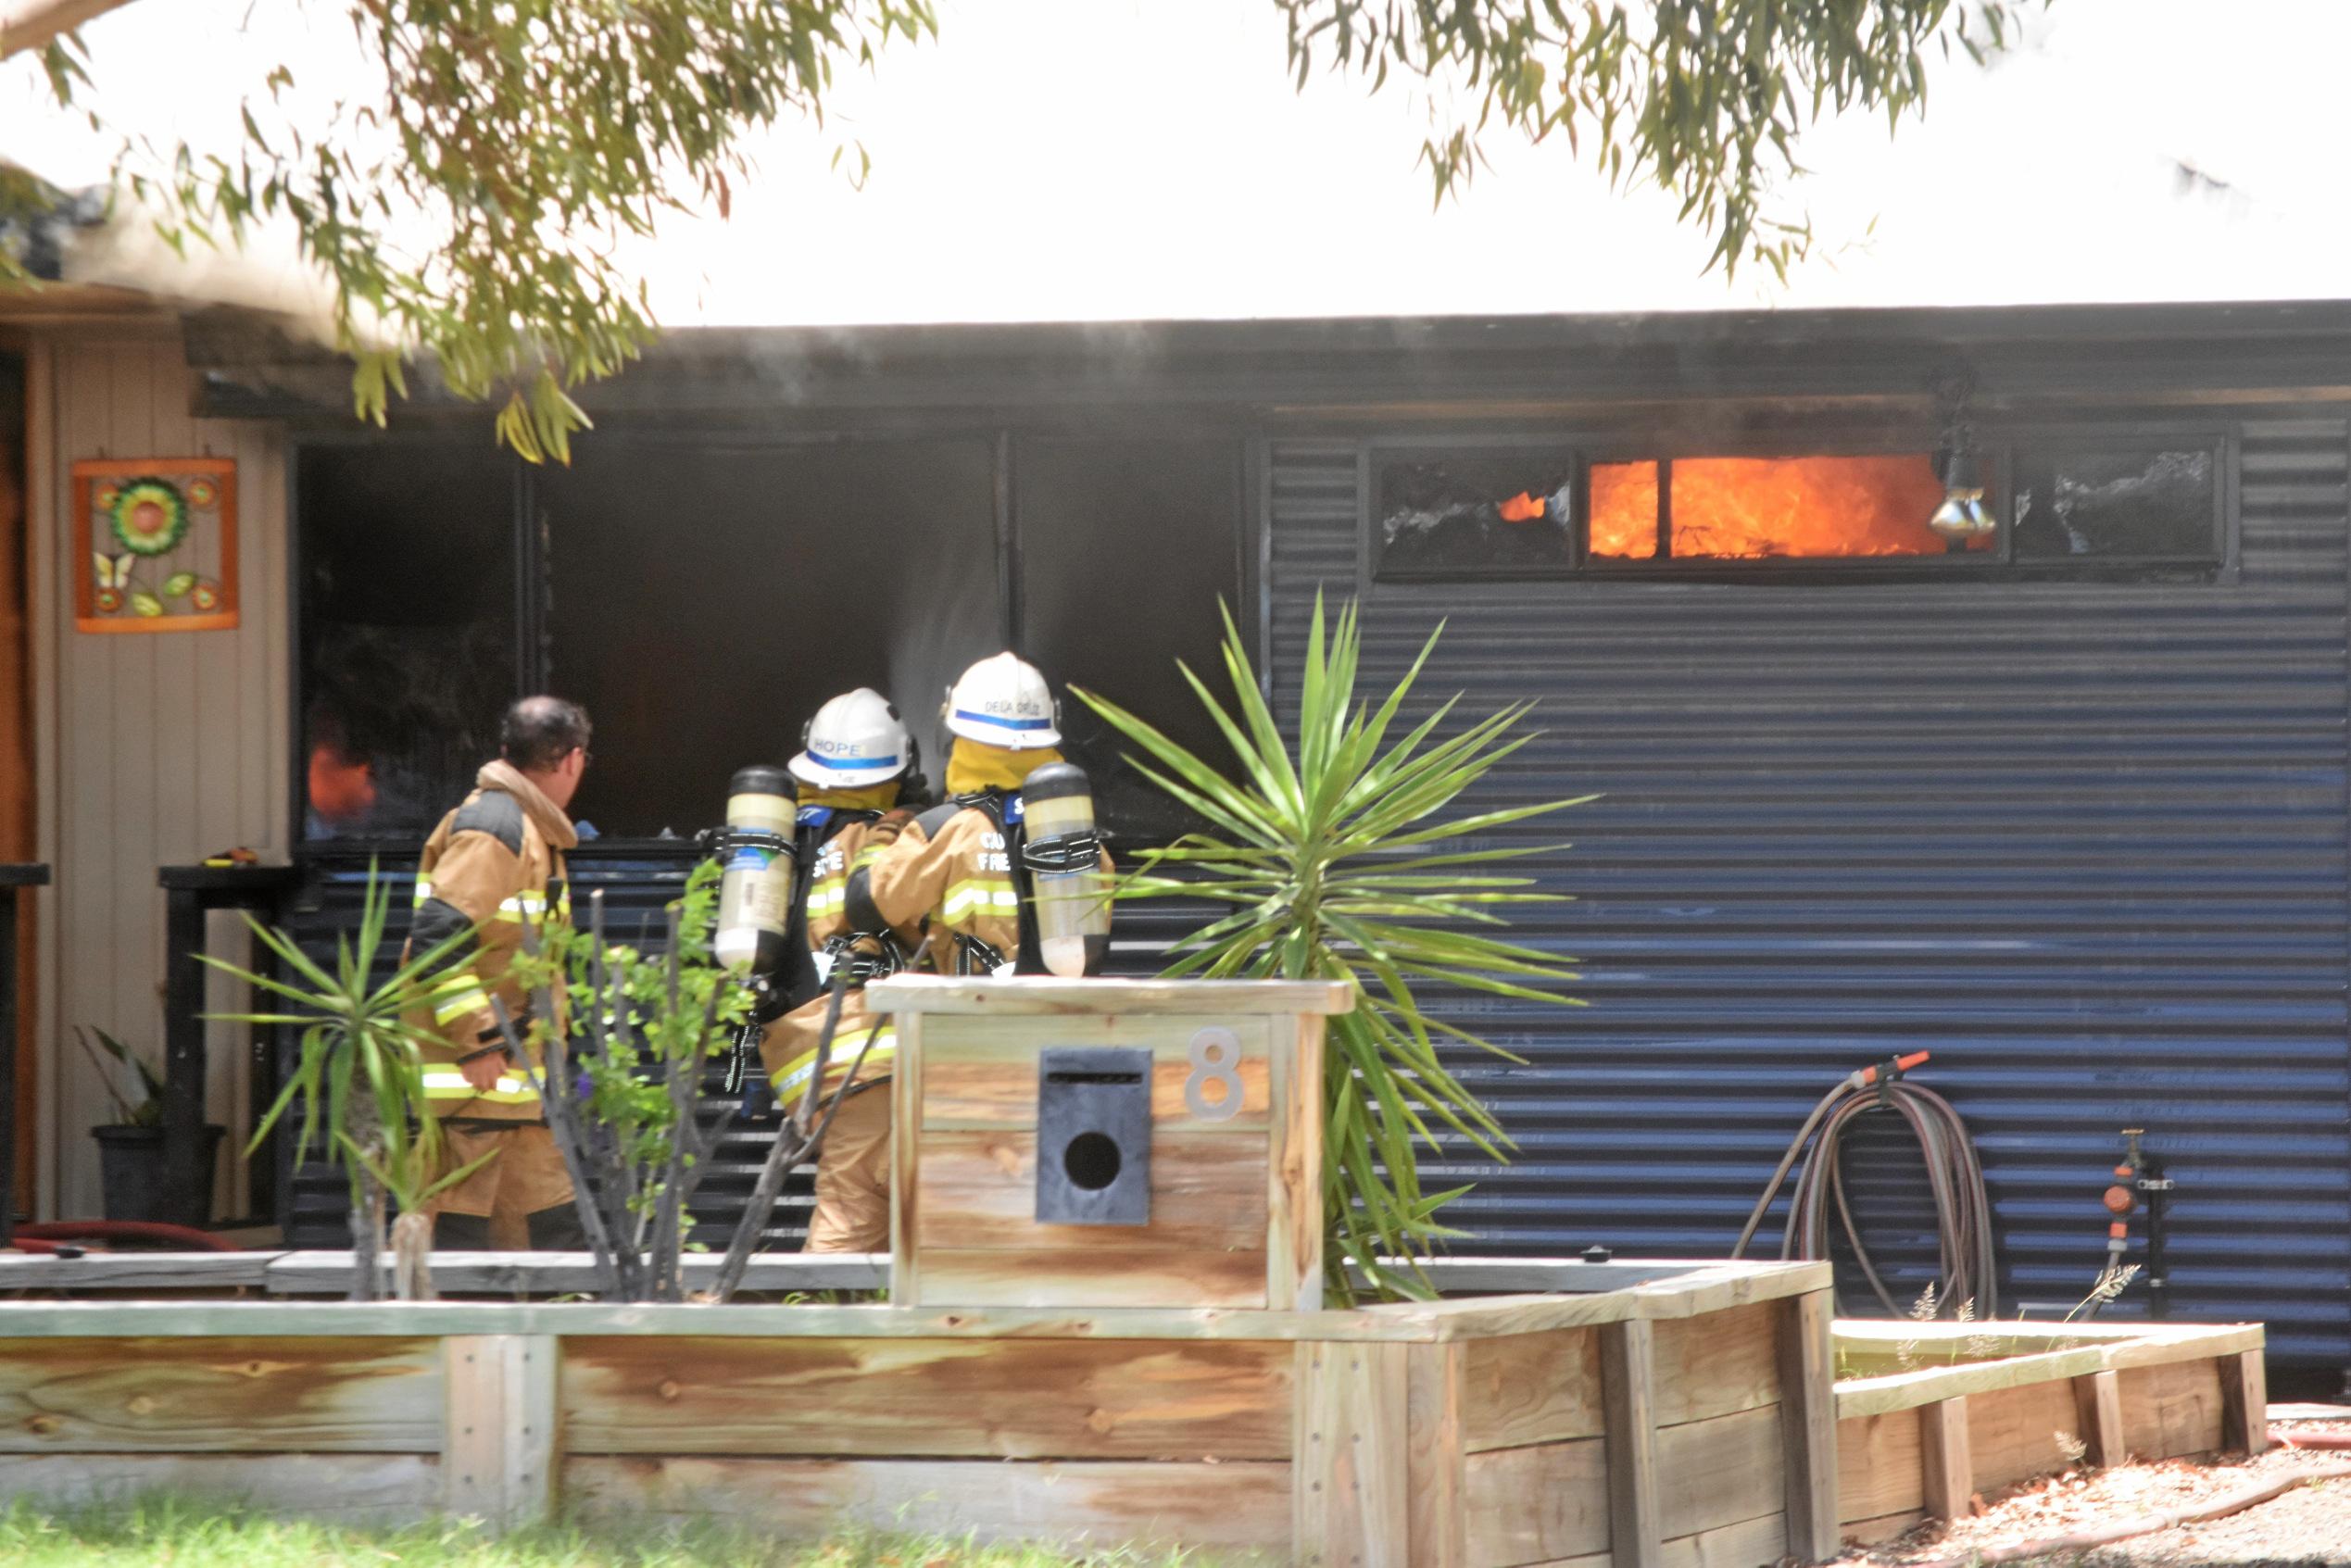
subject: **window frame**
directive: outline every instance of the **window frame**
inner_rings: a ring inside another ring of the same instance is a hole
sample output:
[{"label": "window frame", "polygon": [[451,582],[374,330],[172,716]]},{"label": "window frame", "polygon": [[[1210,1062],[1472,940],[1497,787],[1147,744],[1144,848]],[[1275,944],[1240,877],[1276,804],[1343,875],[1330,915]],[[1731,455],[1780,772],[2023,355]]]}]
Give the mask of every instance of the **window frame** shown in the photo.
[{"label": "window frame", "polygon": [[[2040,463],[2054,465],[2066,457],[2125,453],[2151,457],[2169,451],[2206,450],[2213,462],[2213,515],[2210,521],[2211,554],[2129,556],[2110,555],[2079,558],[2053,555],[2015,556],[2016,565],[2027,571],[2053,569],[2072,575],[2099,563],[2162,573],[2219,571],[2232,579],[2238,568],[2240,504],[2240,440],[2234,425],[2222,433],[2198,429],[2166,431],[2143,426],[2076,431],[2069,429],[2026,443],[2013,443],[2010,454],[2012,478],[2020,469],[2016,453],[2030,450]],[[2013,556],[2016,520],[2012,501],[2003,518],[2003,546]]]},{"label": "window frame", "polygon": [[[1591,555],[1590,471],[1598,465],[1704,458],[1886,456],[1918,452],[1917,433],[1880,424],[1853,424],[1708,439],[1678,433],[1649,438],[1626,431],[1386,431],[1357,441],[1359,585],[1373,596],[1450,583],[1505,583],[1536,585],[1603,581],[1760,583],[2085,581],[2234,581],[2239,569],[2241,426],[2236,421],[2102,419],[2033,424],[2006,420],[1980,423],[1976,445],[1999,530],[1993,550],[1942,555],[1611,559]],[[1575,466],[1575,510],[1566,560],[1554,567],[1511,565],[1384,569],[1380,476],[1384,463],[1453,454],[1518,450],[1569,456]],[[2211,550],[2200,555],[2018,556],[2015,542],[2017,483],[2029,464],[2106,451],[2150,454],[2186,450],[2209,451],[2214,463]]]},{"label": "window frame", "polygon": [[[1067,420],[974,417],[834,419],[802,427],[744,422],[681,424],[647,420],[615,420],[594,438],[606,443],[667,450],[772,452],[866,442],[977,439],[989,443],[994,453],[994,539],[999,608],[1013,651],[1025,651],[1028,634],[1021,604],[1020,450],[1025,443],[1087,436],[1214,438],[1234,445],[1238,479],[1228,535],[1221,532],[1212,543],[1228,553],[1236,576],[1235,615],[1264,593],[1260,496],[1272,473],[1258,426],[1237,418],[1163,413]],[[286,521],[287,766],[282,800],[290,853],[298,862],[413,859],[422,835],[405,832],[318,839],[304,836],[308,804],[305,717],[308,711],[303,642],[304,536],[300,465],[311,455],[350,449],[434,448],[486,433],[486,425],[422,420],[393,431],[296,422],[286,433],[283,499]],[[516,604],[514,635],[517,697],[547,689],[550,676],[551,552],[535,468],[509,455]],[[682,855],[692,841],[614,834],[595,839],[592,851],[598,858]],[[936,785],[944,758],[929,764]]]},{"label": "window frame", "polygon": [[[1363,576],[1364,583],[1414,583],[1429,582],[1553,580],[1580,574],[1589,553],[1585,537],[1589,510],[1588,483],[1590,444],[1565,435],[1532,433],[1481,435],[1450,440],[1443,435],[1375,437],[1362,444],[1358,458],[1358,497],[1362,515]],[[1502,564],[1381,571],[1379,562],[1386,546],[1377,535],[1381,520],[1378,489],[1381,463],[1466,452],[1525,452],[1565,460],[1570,470],[1575,509],[1568,533],[1568,563],[1554,569]]]},{"label": "window frame", "polygon": [[[284,611],[287,633],[287,770],[284,808],[289,852],[298,861],[325,857],[413,858],[422,839],[410,832],[387,833],[315,839],[306,835],[308,800],[305,592],[308,575],[301,498],[303,463],[314,455],[342,450],[424,449],[449,445],[448,428],[421,423],[399,430],[377,431],[295,427],[286,435],[284,470],[285,540]],[[533,577],[538,555],[531,466],[509,454],[506,460],[512,473],[510,520],[515,602],[514,652],[520,696],[542,688],[544,673],[543,610],[544,585]]]}]

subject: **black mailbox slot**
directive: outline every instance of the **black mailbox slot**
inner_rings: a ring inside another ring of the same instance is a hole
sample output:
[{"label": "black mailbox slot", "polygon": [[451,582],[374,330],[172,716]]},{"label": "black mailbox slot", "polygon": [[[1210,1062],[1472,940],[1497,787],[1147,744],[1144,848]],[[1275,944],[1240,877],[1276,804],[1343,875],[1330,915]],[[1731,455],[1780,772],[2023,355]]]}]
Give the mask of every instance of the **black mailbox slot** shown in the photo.
[{"label": "black mailbox slot", "polygon": [[1042,1224],[1146,1225],[1150,1219],[1150,1051],[1135,1047],[1047,1047],[1039,1056],[1036,1220]]}]

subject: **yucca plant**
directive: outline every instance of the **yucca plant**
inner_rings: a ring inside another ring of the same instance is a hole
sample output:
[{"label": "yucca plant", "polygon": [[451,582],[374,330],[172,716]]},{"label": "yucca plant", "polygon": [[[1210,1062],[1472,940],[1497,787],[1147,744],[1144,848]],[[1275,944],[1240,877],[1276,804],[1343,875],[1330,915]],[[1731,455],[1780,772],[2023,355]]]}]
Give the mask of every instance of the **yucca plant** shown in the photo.
[{"label": "yucca plant", "polygon": [[410,956],[380,983],[373,978],[383,955],[390,892],[371,863],[358,930],[341,935],[332,970],[312,960],[290,935],[246,917],[255,939],[277,959],[280,973],[264,977],[207,955],[204,961],[282,1004],[282,1010],[210,1016],[228,1022],[301,1028],[300,1060],[255,1131],[247,1153],[255,1151],[299,1100],[302,1113],[295,1157],[322,1146],[341,1155],[351,1185],[356,1299],[373,1299],[377,1292],[388,1198],[399,1200],[403,1211],[393,1226],[396,1295],[430,1294],[431,1217],[422,1210],[428,1198],[479,1168],[479,1160],[438,1182],[431,1179],[441,1153],[441,1129],[426,1103],[420,1047],[438,1041],[412,1020],[471,949],[473,932],[459,932],[429,950]]},{"label": "yucca plant", "polygon": [[1505,923],[1496,907],[1559,897],[1526,891],[1532,879],[1480,870],[1554,846],[1458,847],[1461,842],[1592,798],[1557,800],[1433,821],[1534,735],[1513,733],[1531,705],[1512,705],[1440,740],[1458,696],[1407,728],[1398,719],[1440,634],[1437,628],[1400,684],[1376,707],[1355,697],[1361,639],[1357,607],[1351,601],[1328,628],[1319,595],[1309,631],[1295,734],[1285,736],[1263,694],[1240,633],[1226,608],[1223,657],[1234,696],[1230,711],[1188,667],[1178,665],[1229,744],[1239,766],[1235,778],[1100,695],[1075,693],[1142,751],[1127,760],[1211,827],[1142,856],[1119,896],[1206,897],[1232,909],[1176,944],[1168,976],[1344,978],[1355,987],[1356,1009],[1331,1022],[1326,1057],[1325,1170],[1328,1286],[1342,1300],[1356,1298],[1350,1262],[1380,1295],[1427,1295],[1419,1262],[1450,1231],[1437,1215],[1466,1188],[1426,1193],[1418,1177],[1419,1151],[1439,1149],[1440,1126],[1498,1161],[1509,1141],[1493,1117],[1449,1072],[1437,1048],[1443,1038],[1517,1060],[1502,1048],[1428,1013],[1414,987],[1429,983],[1546,1004],[1580,1005],[1552,987],[1578,978],[1558,958],[1476,930]]}]

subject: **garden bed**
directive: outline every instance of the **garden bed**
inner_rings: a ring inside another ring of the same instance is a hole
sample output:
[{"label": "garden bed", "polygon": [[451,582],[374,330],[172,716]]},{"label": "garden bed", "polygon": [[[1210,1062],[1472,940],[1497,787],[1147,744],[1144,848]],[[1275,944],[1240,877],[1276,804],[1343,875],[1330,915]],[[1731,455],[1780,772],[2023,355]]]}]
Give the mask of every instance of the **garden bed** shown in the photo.
[{"label": "garden bed", "polygon": [[1610,1289],[1324,1311],[437,1303],[94,1302],[0,1303],[0,1493],[56,1505],[160,1488],[244,1495],[263,1510],[399,1519],[448,1512],[520,1524],[563,1508],[583,1517],[713,1519],[808,1537],[846,1526],[976,1532],[983,1537],[1289,1550],[1301,1562],[1505,1567],[1573,1559],[1742,1565],[1835,1549],[1827,1268],[1816,1264],[1578,1265],[1639,1282]]},{"label": "garden bed", "polygon": [[1846,1537],[1868,1543],[1897,1535],[1930,1518],[1963,1516],[1976,1496],[2081,1461],[2105,1466],[2233,1449],[2257,1453],[2266,1444],[2266,1400],[2260,1325],[1936,1323],[1839,1322],[1835,1329],[1840,1368],[1892,1368],[1871,1375],[1838,1377],[1835,1395],[1841,1523]]}]

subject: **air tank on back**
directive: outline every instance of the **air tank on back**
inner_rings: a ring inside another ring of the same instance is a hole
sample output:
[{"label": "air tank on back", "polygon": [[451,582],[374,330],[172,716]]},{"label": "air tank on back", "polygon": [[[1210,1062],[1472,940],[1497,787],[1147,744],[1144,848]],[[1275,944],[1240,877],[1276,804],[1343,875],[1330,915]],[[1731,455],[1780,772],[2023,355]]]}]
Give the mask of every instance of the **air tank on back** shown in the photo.
[{"label": "air tank on back", "polygon": [[797,784],[784,768],[761,765],[739,769],[730,782],[721,851],[723,870],[718,923],[713,939],[713,952],[723,966],[763,978],[781,974],[786,960],[795,869],[792,848],[797,808]]},{"label": "air tank on back", "polygon": [[1103,868],[1088,779],[1082,769],[1064,761],[1043,765],[1027,775],[1021,790],[1025,840],[1024,856],[1034,897],[1039,961],[1048,972],[1069,979],[1097,972],[1107,952],[1111,922],[1111,879]]}]

